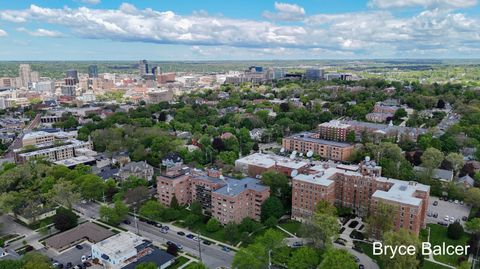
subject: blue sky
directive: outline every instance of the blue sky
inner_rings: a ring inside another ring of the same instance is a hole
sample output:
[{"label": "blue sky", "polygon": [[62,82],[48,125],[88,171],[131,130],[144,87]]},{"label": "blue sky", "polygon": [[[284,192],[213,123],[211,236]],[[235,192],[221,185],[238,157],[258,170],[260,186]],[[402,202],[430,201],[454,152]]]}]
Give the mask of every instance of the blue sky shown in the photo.
[{"label": "blue sky", "polygon": [[476,0],[368,0],[364,1],[328,0],[287,1],[247,0],[239,1],[197,0],[115,1],[111,0],[29,1],[22,0],[12,1],[0,0],[0,60],[135,60],[139,59],[162,60],[228,60],[271,59],[353,59],[376,58],[480,58],[480,7]]}]

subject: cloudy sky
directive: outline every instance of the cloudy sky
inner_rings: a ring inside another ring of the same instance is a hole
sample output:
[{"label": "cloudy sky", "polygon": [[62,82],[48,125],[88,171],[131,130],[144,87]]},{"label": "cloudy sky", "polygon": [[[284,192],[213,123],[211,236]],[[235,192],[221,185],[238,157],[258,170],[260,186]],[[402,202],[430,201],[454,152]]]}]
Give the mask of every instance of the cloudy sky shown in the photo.
[{"label": "cloudy sky", "polygon": [[307,0],[300,1],[240,0],[148,0],[127,2],[110,0],[68,0],[62,1],[40,0],[35,1],[17,0],[13,1],[0,0],[0,60],[135,60],[139,59],[162,60],[318,59],[411,58],[480,58],[480,8],[477,0]]}]

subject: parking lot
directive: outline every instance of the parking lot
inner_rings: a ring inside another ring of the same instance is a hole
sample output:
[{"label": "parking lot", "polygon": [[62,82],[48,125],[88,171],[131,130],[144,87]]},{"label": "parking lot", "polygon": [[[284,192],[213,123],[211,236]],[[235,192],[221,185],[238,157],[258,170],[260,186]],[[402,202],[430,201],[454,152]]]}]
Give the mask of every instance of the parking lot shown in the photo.
[{"label": "parking lot", "polygon": [[92,254],[91,253],[91,247],[89,243],[87,242],[83,242],[85,243],[79,244],[84,248],[82,249],[78,249],[75,247],[70,248],[64,251],[59,254],[52,250],[47,250],[45,249],[41,250],[49,257],[60,263],[62,263],[65,267],[69,261],[70,262],[71,262],[73,266],[80,264],[81,264],[81,258],[83,254],[87,257]]},{"label": "parking lot", "polygon": [[[432,214],[439,214],[436,218],[432,216],[427,216],[427,223],[437,223],[441,221],[446,222],[444,218],[449,217],[449,222],[453,216],[454,221],[459,220],[463,225],[464,221],[461,219],[464,217],[468,217],[471,209],[471,207],[466,205],[462,205],[457,201],[458,203],[441,200],[437,197],[430,197],[429,203],[428,212]],[[439,204],[434,206],[435,201]]]}]

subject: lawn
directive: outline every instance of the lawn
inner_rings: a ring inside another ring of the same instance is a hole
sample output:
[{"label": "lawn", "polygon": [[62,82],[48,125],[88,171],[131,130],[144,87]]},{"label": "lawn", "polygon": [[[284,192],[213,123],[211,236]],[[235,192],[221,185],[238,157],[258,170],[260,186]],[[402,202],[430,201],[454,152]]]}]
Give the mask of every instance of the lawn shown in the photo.
[{"label": "lawn", "polygon": [[298,234],[301,227],[301,223],[297,221],[291,220],[289,220],[285,222],[279,224],[279,226],[291,233],[295,235]]},{"label": "lawn", "polygon": [[181,256],[178,256],[175,261],[171,266],[167,267],[167,269],[174,269],[178,268],[189,261],[189,259],[185,257]]},{"label": "lawn", "polygon": [[[433,245],[442,245],[443,241],[448,245],[459,245],[466,246],[469,238],[467,234],[465,234],[458,240],[453,240],[447,237],[447,227],[442,226],[437,224],[428,224],[431,230],[430,235],[430,243]],[[440,262],[449,264],[454,266],[458,266],[458,261],[459,255],[438,255],[433,257],[435,260]],[[420,235],[421,240],[425,242],[427,241],[428,233],[428,229],[424,229]]]},{"label": "lawn", "polygon": [[423,265],[422,264],[421,269],[449,269],[449,267],[447,267],[431,262],[427,260],[424,260]]}]

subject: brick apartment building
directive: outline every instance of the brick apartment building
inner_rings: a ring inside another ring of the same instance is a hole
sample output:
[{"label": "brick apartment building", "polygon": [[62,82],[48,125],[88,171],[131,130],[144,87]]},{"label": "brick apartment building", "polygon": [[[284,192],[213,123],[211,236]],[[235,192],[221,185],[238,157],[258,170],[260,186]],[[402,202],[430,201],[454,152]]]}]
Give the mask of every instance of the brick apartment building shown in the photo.
[{"label": "brick apartment building", "polygon": [[290,176],[295,169],[297,172],[301,173],[307,170],[309,166],[309,163],[301,160],[293,160],[289,158],[277,155],[273,155],[260,153],[255,153],[239,159],[235,161],[235,169],[238,171],[248,175],[252,177],[255,177],[267,171],[276,171],[285,175]]},{"label": "brick apartment building", "polygon": [[292,151],[296,151],[302,153],[307,153],[308,151],[312,151],[316,154],[325,159],[340,161],[347,161],[349,158],[354,148],[352,144],[341,142],[327,140],[321,139],[319,133],[309,132],[302,132],[282,139],[282,146],[287,150]]},{"label": "brick apartment building", "polygon": [[338,121],[334,120],[331,120],[333,121],[323,123],[318,125],[318,128],[319,138],[328,140],[341,141],[346,141],[347,135],[350,129],[350,125],[342,123]]},{"label": "brick apartment building", "polygon": [[341,165],[331,166],[327,164],[313,167],[308,174],[302,174],[292,178],[292,218],[302,221],[312,216],[319,201],[324,200],[353,209],[354,213],[360,216],[366,216],[374,211],[379,202],[393,205],[395,209],[394,225],[397,229],[404,228],[413,232],[418,235],[421,229],[425,227],[425,220],[428,204],[430,187],[416,182],[410,182],[387,178],[381,176],[381,168],[371,161],[366,160],[359,165]]},{"label": "brick apartment building", "polygon": [[260,180],[252,178],[244,178],[239,180],[222,176],[220,171],[216,170],[201,171],[182,166],[177,166],[169,169],[163,174],[157,177],[157,188],[158,198],[161,204],[169,207],[174,196],[177,199],[179,204],[184,205],[197,201],[201,204],[205,214],[210,215],[218,220],[223,224],[231,222],[240,223],[246,216],[256,220],[260,220],[261,205],[269,197],[270,193],[269,187],[261,184]]}]

